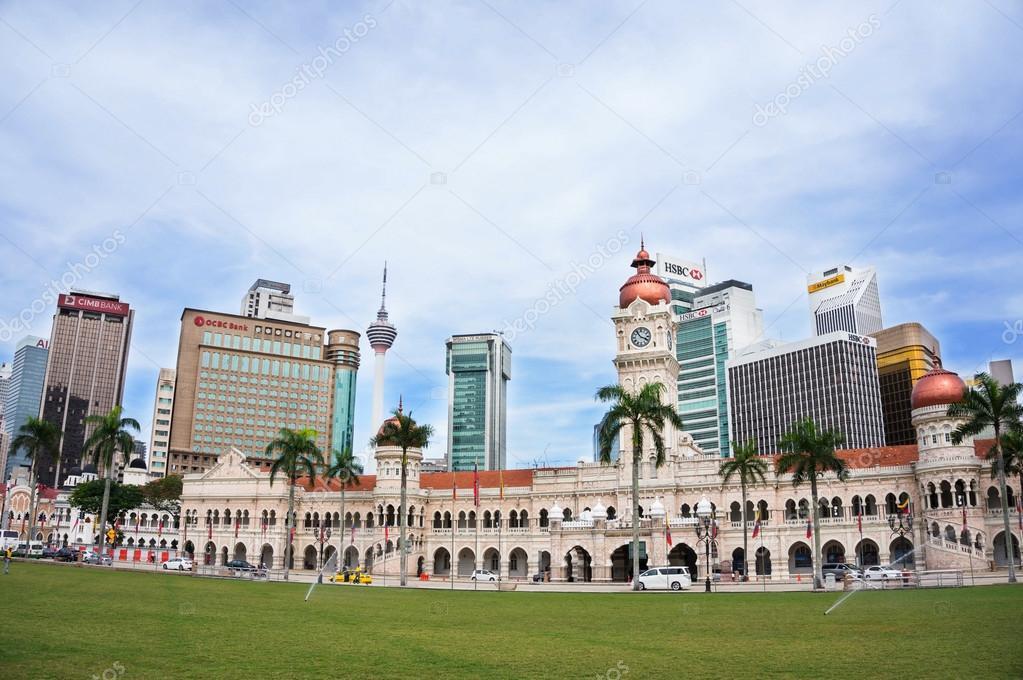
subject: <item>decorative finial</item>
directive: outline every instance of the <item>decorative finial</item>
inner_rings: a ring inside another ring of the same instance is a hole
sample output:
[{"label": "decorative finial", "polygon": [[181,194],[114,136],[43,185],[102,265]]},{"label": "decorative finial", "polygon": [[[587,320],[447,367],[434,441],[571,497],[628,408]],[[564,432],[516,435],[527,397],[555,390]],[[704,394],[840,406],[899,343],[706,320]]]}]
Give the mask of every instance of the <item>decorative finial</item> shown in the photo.
[{"label": "decorative finial", "polygon": [[641,250],[645,250],[645,246],[644,237],[643,233],[641,231]]},{"label": "decorative finial", "polygon": [[387,272],[387,263],[386,260],[384,264],[383,277],[382,291],[381,310],[385,309],[386,294]]},{"label": "decorative finial", "polygon": [[403,411],[403,399],[402,395],[399,395],[399,398],[398,413],[402,413]]}]

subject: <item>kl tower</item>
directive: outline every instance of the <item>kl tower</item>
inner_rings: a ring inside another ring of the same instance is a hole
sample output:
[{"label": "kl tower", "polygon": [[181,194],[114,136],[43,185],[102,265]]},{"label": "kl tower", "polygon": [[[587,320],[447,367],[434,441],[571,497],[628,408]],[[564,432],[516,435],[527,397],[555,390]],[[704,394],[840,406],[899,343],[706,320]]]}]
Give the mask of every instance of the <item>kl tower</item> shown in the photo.
[{"label": "kl tower", "polygon": [[387,268],[386,261],[384,267],[381,306],[377,314],[376,321],[370,324],[367,330],[367,337],[374,352],[374,382],[372,402],[372,413],[371,430],[375,431],[383,422],[384,387],[385,371],[385,356],[387,351],[393,344],[397,335],[396,328],[388,320],[388,314],[386,308],[386,290]]}]

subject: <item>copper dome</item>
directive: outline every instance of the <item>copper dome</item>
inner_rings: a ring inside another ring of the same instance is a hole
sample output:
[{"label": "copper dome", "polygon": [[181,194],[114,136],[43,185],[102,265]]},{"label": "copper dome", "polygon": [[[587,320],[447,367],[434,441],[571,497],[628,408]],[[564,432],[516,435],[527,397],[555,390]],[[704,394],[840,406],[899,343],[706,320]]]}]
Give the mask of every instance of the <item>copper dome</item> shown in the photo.
[{"label": "copper dome", "polygon": [[624,309],[638,298],[643,300],[650,304],[655,305],[661,302],[670,303],[671,299],[668,286],[661,278],[651,272],[651,267],[655,264],[641,242],[641,248],[630,266],[636,268],[637,273],[630,277],[620,289],[619,307]]},{"label": "copper dome", "polygon": [[[400,428],[400,421],[397,415],[392,415],[392,416],[384,420],[378,429],[377,436],[383,435],[386,427],[391,422],[396,428]],[[399,403],[397,411],[398,414],[403,414],[403,409],[402,398],[400,395],[399,399]]]},{"label": "copper dome", "polygon": [[955,373],[942,368],[939,360],[933,369],[918,380],[914,386],[911,397],[911,408],[915,409],[939,405],[947,405],[961,401],[966,391],[966,387],[962,379]]}]

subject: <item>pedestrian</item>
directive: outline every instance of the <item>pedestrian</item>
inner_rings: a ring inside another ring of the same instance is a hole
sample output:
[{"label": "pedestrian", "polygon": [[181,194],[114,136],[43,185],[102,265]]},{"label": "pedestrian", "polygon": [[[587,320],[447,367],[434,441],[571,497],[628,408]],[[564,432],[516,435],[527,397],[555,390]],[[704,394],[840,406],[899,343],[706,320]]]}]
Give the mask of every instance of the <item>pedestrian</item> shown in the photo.
[{"label": "pedestrian", "polygon": [[3,563],[4,561],[4,575],[9,574],[11,560],[12,556],[12,552],[10,546],[7,546],[4,550]]}]

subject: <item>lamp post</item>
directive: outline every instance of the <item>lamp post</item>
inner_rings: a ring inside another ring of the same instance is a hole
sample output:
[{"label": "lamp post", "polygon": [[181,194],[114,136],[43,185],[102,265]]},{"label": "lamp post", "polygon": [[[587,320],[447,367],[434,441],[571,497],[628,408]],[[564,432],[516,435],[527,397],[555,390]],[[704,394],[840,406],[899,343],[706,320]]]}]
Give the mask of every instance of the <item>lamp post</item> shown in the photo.
[{"label": "lamp post", "polygon": [[[913,518],[909,510],[904,514],[901,512],[897,512],[888,516],[888,521],[890,528],[892,537],[898,536],[903,541],[906,534],[911,534],[913,526]],[[904,585],[908,585],[908,575],[904,571]],[[903,561],[906,556],[902,556],[899,561]],[[906,564],[903,564],[904,569]]]},{"label": "lamp post", "polygon": [[716,537],[714,511],[711,502],[704,495],[698,503],[696,508],[697,520],[696,528],[697,544],[705,543],[706,567],[705,592],[711,592],[711,569],[710,565],[711,545]]}]

